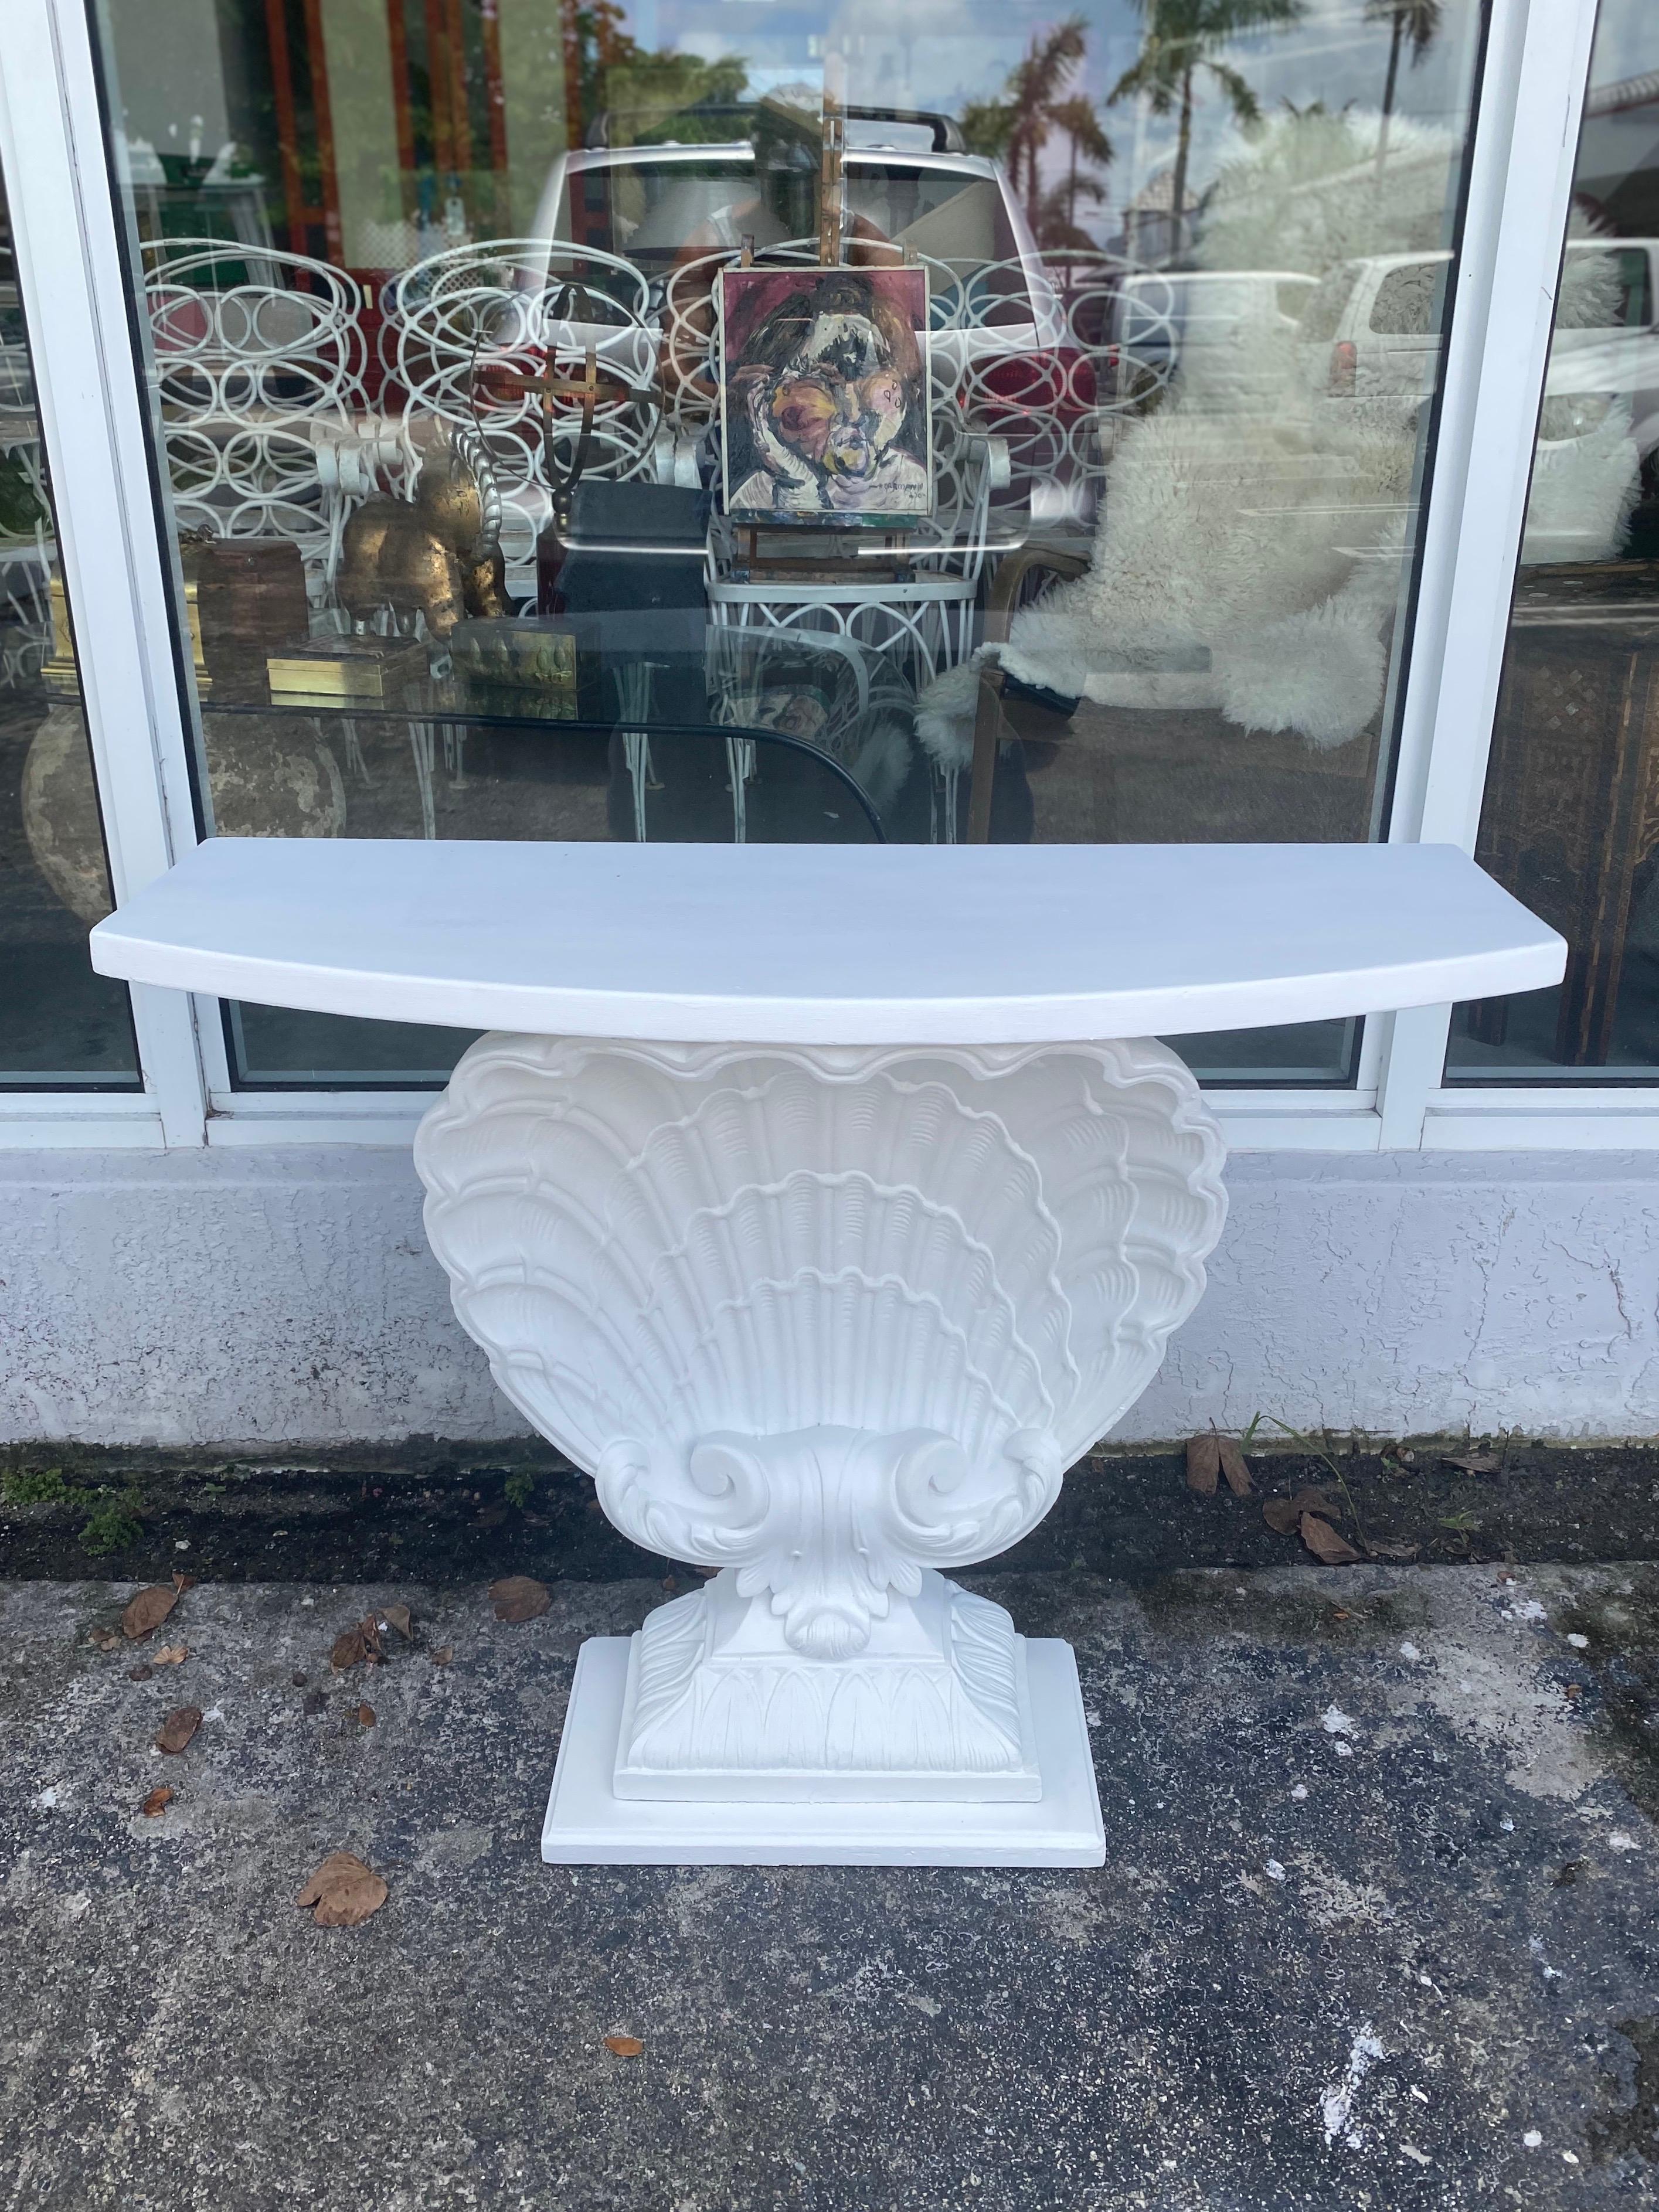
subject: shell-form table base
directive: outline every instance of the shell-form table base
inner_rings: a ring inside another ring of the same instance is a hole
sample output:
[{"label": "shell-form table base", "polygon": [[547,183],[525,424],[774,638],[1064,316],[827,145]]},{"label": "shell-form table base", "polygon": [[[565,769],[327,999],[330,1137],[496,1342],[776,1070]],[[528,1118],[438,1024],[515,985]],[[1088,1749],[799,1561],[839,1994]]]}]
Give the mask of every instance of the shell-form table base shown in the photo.
[{"label": "shell-form table base", "polygon": [[550,1863],[797,1865],[1098,1866],[1104,1861],[1103,1828],[1074,1656],[1059,1639],[1023,1639],[1042,1795],[1036,1802],[739,1803],[617,1798],[613,1782],[633,1638],[607,1638],[586,1641],[579,1654],[543,1832],[542,1856]]}]

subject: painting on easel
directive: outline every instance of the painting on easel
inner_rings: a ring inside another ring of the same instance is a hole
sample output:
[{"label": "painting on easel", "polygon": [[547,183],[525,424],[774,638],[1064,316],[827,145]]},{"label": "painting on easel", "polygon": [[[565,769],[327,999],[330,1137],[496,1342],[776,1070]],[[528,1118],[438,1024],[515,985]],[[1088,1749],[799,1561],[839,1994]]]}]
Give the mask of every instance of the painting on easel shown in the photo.
[{"label": "painting on easel", "polygon": [[728,269],[720,277],[720,381],[726,513],[738,522],[829,526],[900,526],[933,511],[934,494],[928,379],[927,273],[919,267]]}]

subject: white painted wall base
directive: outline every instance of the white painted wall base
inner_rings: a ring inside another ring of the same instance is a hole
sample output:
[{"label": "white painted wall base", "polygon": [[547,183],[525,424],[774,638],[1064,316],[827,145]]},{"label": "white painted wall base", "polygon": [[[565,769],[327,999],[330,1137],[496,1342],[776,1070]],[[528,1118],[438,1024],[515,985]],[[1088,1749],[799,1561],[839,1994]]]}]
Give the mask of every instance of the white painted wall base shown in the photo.
[{"label": "white painted wall base", "polygon": [[[421,1229],[421,1188],[406,1149],[272,1147],[267,1150],[0,1153],[0,1440],[235,1447],[385,1442],[421,1434],[471,1443],[529,1434],[449,1310],[448,1285]],[[1236,1428],[1258,1410],[1293,1424],[1395,1434],[1507,1429],[1566,1439],[1659,1435],[1659,1153],[1322,1155],[1235,1154],[1225,1170],[1231,1210],[1201,1305],[1176,1336],[1162,1370],[1115,1433],[1118,1440],[1178,1437],[1208,1419]]]}]

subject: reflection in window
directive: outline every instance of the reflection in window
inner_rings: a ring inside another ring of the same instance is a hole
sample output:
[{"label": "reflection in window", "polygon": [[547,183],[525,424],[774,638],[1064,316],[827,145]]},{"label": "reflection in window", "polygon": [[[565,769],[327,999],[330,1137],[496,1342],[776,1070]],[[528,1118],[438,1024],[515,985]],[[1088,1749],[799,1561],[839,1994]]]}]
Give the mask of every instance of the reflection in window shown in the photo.
[{"label": "reflection in window", "polygon": [[1656,257],[1659,257],[1659,21],[1641,0],[1601,0],[1477,854],[1480,860],[1569,940],[1569,965],[1561,987],[1457,1009],[1447,1065],[1450,1081],[1571,1082],[1659,1079],[1659,323],[1656,323]]},{"label": "reflection in window", "polygon": [[[1378,834],[1400,691],[1480,33],[1478,0],[1103,0],[1050,15],[970,0],[734,9],[724,0],[106,0],[106,73],[193,664],[198,792],[213,828],[265,835],[1064,842],[1368,839]],[[246,1009],[229,1019],[239,1080],[426,1082],[453,1059],[455,1037]],[[1352,1082],[1357,1024],[1190,1042],[1194,1062],[1220,1081]]]},{"label": "reflection in window", "polygon": [[3,182],[0,180],[0,1088],[136,1089],[138,1066],[126,988],[92,972],[85,950],[88,931],[112,905],[102,830],[62,576],[28,342],[16,278]]}]

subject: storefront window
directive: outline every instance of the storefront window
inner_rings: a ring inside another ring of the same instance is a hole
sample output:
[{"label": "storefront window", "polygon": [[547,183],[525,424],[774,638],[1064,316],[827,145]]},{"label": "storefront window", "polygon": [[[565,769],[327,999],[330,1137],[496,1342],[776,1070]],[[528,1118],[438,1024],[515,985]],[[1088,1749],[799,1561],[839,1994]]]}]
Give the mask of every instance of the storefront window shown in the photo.
[{"label": "storefront window", "polygon": [[1575,176],[1575,186],[1477,853],[1482,863],[1568,939],[1570,964],[1559,988],[1458,1008],[1452,1029],[1447,1073],[1451,1081],[1659,1081],[1659,18],[1646,0],[1601,0]]},{"label": "storefront window", "polygon": [[0,1089],[137,1089],[137,1056],[126,987],[94,975],[86,953],[87,933],[112,906],[104,839],[64,586],[28,342],[16,278],[3,179],[0,180]]},{"label": "storefront window", "polygon": [[[717,0],[101,0],[107,112],[174,544],[202,813],[217,832],[276,836],[1053,842],[1368,840],[1381,830],[1404,670],[1480,42],[1478,0],[1099,0],[1072,15],[976,0],[737,5]],[[246,1007],[229,1017],[234,1076],[255,1085],[438,1079],[461,1039]],[[1352,1082],[1357,1023],[1190,1042],[1194,1064],[1220,1082]]]}]

